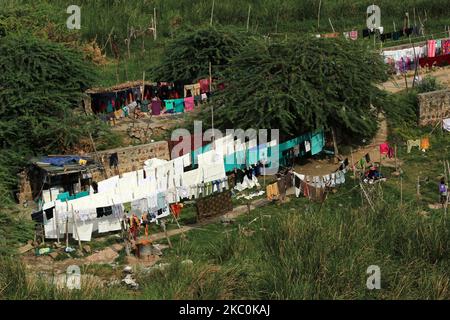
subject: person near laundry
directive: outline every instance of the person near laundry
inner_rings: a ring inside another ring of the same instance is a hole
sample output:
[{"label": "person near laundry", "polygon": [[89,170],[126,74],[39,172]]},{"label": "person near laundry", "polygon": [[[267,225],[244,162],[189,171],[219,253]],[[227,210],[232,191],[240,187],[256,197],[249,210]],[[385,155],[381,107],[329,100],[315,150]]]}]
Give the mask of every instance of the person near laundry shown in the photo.
[{"label": "person near laundry", "polygon": [[140,225],[140,221],[136,214],[134,213],[131,214],[129,225],[130,225],[129,229],[132,239],[136,241],[139,233]]},{"label": "person near laundry", "polygon": [[445,182],[445,180],[446,179],[442,178],[439,185],[440,201],[440,202],[444,207],[447,202],[448,196],[448,188]]},{"label": "person near laundry", "polygon": [[366,173],[366,182],[373,183],[373,181],[375,181],[383,178],[377,167],[374,165],[372,165],[368,171]]},{"label": "person near laundry", "polygon": [[149,217],[148,213],[144,213],[142,217],[142,225],[144,226],[144,230],[146,238],[148,238],[148,227],[150,223],[149,218]]}]

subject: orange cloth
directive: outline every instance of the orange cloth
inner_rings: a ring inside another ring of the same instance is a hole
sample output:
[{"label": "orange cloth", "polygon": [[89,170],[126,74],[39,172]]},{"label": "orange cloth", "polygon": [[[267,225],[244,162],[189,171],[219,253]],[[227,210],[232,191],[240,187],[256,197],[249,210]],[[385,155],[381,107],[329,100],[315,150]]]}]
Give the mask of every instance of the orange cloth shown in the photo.
[{"label": "orange cloth", "polygon": [[430,146],[429,138],[427,136],[426,138],[422,138],[420,144],[421,151],[422,150],[428,150]]},{"label": "orange cloth", "polygon": [[280,195],[278,187],[278,183],[272,183],[274,184],[269,185],[266,187],[267,199],[270,200],[277,200]]}]

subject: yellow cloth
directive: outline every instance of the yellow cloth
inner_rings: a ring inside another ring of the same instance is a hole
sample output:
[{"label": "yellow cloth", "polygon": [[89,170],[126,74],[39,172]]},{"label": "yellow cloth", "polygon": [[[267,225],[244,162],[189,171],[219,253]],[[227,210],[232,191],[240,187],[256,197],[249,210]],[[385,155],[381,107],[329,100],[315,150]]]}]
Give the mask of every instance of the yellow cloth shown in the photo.
[{"label": "yellow cloth", "polygon": [[83,166],[87,164],[87,160],[81,159],[79,160],[79,164]]},{"label": "yellow cloth", "polygon": [[267,199],[270,200],[274,200],[278,199],[279,195],[280,195],[278,187],[278,183],[274,183],[272,184],[267,186],[266,189]]}]

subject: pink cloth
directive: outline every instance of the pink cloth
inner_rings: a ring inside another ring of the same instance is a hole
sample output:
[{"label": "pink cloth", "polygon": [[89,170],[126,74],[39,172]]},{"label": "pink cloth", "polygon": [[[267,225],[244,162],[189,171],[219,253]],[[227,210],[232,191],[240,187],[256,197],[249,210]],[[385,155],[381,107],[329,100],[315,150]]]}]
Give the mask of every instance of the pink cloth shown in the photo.
[{"label": "pink cloth", "polygon": [[428,57],[432,58],[435,57],[436,47],[436,41],[434,40],[428,40],[427,44],[428,50]]},{"label": "pink cloth", "polygon": [[188,97],[184,99],[184,103],[185,107],[184,110],[186,111],[190,111],[194,110],[194,97]]},{"label": "pink cloth", "polygon": [[380,153],[383,154],[388,154],[389,150],[389,146],[388,143],[384,143],[380,145]]}]

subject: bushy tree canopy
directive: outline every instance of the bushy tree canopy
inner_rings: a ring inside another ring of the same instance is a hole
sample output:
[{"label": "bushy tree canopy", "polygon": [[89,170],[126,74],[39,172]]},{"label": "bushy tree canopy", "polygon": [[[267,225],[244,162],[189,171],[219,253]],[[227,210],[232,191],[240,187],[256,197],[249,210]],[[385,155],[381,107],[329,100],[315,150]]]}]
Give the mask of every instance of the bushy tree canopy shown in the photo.
[{"label": "bushy tree canopy", "polygon": [[[282,134],[289,135],[297,134],[323,126],[327,128],[334,127],[347,136],[369,137],[375,133],[377,128],[376,113],[371,104],[380,107],[378,99],[380,91],[375,85],[386,78],[385,67],[379,55],[352,41],[304,37],[299,39],[271,43],[266,41],[255,41],[244,47],[241,53],[232,59],[222,74],[226,88],[222,91],[217,91],[211,104],[214,108],[215,126],[219,128],[279,128]],[[210,123],[211,109],[206,107],[202,114],[206,124]]]},{"label": "bushy tree canopy", "polygon": [[208,27],[184,33],[168,43],[164,52],[160,65],[155,68],[152,73],[152,77],[156,80],[161,81],[179,81],[183,83],[192,83],[197,80],[209,76],[209,61],[215,70],[223,70],[229,62],[229,59],[239,53],[243,46],[243,42],[239,34],[229,30],[218,29],[213,27]]},{"label": "bushy tree canopy", "polygon": [[0,194],[0,201],[3,205],[8,195],[7,191],[15,185],[15,174],[26,162],[30,156],[48,153],[62,153],[71,150],[78,142],[90,132],[95,136],[101,133],[103,127],[96,119],[74,112],[81,102],[83,91],[90,86],[94,78],[94,71],[90,64],[84,61],[81,54],[62,45],[25,35],[17,35],[11,34],[1,39],[0,44]]}]

